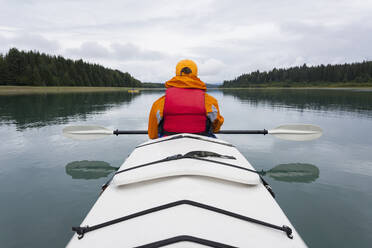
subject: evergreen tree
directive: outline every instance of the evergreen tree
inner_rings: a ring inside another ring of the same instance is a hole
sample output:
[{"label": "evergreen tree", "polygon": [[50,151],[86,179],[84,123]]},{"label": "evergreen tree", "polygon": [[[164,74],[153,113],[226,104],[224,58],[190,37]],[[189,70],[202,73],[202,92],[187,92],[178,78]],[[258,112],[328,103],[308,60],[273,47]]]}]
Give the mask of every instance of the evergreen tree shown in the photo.
[{"label": "evergreen tree", "polygon": [[38,68],[34,68],[32,75],[31,81],[32,83],[32,85],[37,86],[44,86],[44,82],[43,84],[42,79],[39,72]]},{"label": "evergreen tree", "polygon": [[8,80],[6,73],[7,73],[7,68],[5,67],[7,67],[6,63],[2,54],[0,54],[0,85],[5,84],[9,81]]},{"label": "evergreen tree", "polygon": [[16,78],[20,75],[21,69],[21,55],[19,51],[15,48],[11,48],[8,53],[5,57],[5,61],[7,65],[9,83],[13,84],[18,85],[18,78]]}]

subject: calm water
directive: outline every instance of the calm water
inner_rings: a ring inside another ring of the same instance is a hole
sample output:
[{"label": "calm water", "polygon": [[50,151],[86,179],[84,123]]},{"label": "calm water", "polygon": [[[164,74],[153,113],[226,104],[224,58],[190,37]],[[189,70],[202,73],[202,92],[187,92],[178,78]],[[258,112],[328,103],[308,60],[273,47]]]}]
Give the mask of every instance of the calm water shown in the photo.
[{"label": "calm water", "polygon": [[[277,195],[276,199],[309,247],[370,247],[372,243],[372,192],[372,91],[340,90],[231,90],[209,92],[219,100],[221,111],[225,119],[224,129],[269,129],[285,123],[309,123],[321,126],[325,133],[320,139],[308,142],[295,142],[280,140],[270,136],[244,135],[219,135],[224,139],[233,143],[245,155],[255,168],[268,170],[279,164],[302,163],[314,165],[319,169],[319,177],[314,181],[294,182],[280,181],[266,177]],[[162,91],[149,91],[134,95],[123,92],[113,93],[50,94],[19,96],[0,96],[0,247],[64,247],[72,236],[71,226],[79,225],[98,197],[101,185],[106,182],[110,172],[88,177],[70,175],[67,165],[82,160],[103,161],[112,166],[120,166],[135,146],[148,138],[140,135],[111,137],[95,141],[74,141],[61,136],[61,130],[67,125],[95,124],[115,129],[146,129],[149,110],[153,101],[162,95]]]}]

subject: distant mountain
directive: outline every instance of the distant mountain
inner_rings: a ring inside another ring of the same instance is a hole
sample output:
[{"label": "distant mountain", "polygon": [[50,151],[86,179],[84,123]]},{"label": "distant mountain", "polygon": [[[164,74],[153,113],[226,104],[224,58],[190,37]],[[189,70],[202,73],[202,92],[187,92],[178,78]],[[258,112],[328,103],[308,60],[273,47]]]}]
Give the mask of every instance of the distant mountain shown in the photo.
[{"label": "distant mountain", "polygon": [[76,60],[66,59],[61,56],[53,56],[35,51],[20,51],[15,48],[11,48],[5,56],[0,53],[0,85],[19,85],[42,86],[97,86],[120,87],[141,87],[142,83],[133,77],[129,73],[107,68],[100,65],[87,63],[82,60]]},{"label": "distant mountain", "polygon": [[142,87],[147,88],[165,88],[164,83],[155,83],[145,82],[147,83],[142,83]]},{"label": "distant mountain", "polygon": [[222,85],[218,84],[210,84],[206,83],[207,88],[218,88]]}]

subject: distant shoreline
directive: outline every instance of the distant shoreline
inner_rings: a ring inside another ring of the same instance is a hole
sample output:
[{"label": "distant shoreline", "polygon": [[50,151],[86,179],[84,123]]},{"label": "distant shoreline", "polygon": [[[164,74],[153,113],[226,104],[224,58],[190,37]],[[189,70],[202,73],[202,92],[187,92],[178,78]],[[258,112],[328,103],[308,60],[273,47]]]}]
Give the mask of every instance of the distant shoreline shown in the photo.
[{"label": "distant shoreline", "polygon": [[224,88],[222,84],[220,88],[226,89],[231,88],[239,89],[250,88],[289,88],[287,89],[296,88],[348,88],[370,88],[372,87],[372,83],[370,82],[358,83],[351,82],[345,83],[333,83],[329,82],[329,83],[325,82],[321,83],[300,83],[296,82],[298,83],[271,83],[253,84],[242,86],[237,85],[237,86],[225,87]]},{"label": "distant shoreline", "polygon": [[[110,92],[121,91],[128,92],[128,90],[144,90],[148,91],[155,90],[165,90],[165,88],[143,88],[121,87],[94,87],[60,86],[0,86],[0,95],[15,95],[30,94],[53,93],[73,93],[96,92]],[[335,86],[323,87],[316,86],[312,87],[238,87],[234,88],[230,87],[226,88],[208,88],[208,90],[223,90],[260,89],[346,89],[372,89],[372,85],[368,86],[342,87],[333,87]]]},{"label": "distant shoreline", "polygon": [[316,86],[310,87],[312,86],[302,87],[260,87],[235,87],[237,88],[230,87],[222,88],[224,87],[218,88],[212,88],[210,89],[229,90],[233,90],[252,89],[339,89],[339,90],[343,89],[347,90],[348,89],[372,89],[372,85],[370,86],[349,86],[339,87],[331,86],[325,87],[327,86],[322,87]]},{"label": "distant shoreline", "polygon": [[151,90],[153,89],[158,90],[162,88],[143,88],[121,87],[90,87],[68,86],[0,86],[0,95],[9,95],[30,94],[53,93],[72,93],[95,92],[109,92],[122,91],[126,92],[129,90]]}]

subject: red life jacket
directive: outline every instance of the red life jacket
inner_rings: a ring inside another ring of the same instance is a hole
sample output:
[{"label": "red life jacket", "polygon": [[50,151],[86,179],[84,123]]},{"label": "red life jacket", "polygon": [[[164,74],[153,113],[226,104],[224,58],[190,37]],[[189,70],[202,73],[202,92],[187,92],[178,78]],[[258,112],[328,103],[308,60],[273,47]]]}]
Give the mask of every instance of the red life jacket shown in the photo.
[{"label": "red life jacket", "polygon": [[166,90],[165,101],[163,113],[163,128],[164,134],[171,133],[202,133],[206,131],[207,119],[206,115],[205,102],[205,91],[198,89],[188,89],[172,87]]}]

